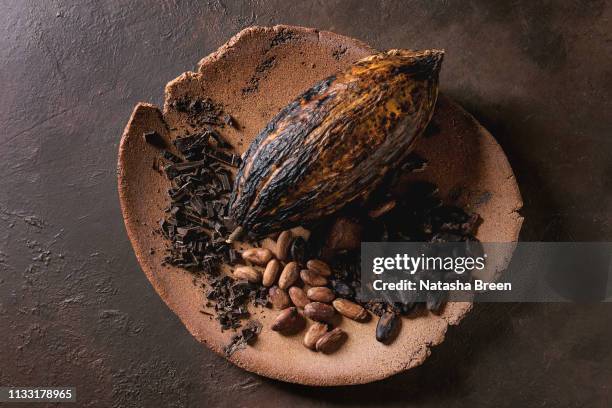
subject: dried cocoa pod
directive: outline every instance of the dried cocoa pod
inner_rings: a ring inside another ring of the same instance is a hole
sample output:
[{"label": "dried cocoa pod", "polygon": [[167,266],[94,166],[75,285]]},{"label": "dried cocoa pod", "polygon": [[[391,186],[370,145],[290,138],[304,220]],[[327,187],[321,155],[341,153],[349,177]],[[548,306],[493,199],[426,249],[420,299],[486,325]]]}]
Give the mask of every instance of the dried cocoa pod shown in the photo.
[{"label": "dried cocoa pod", "polygon": [[356,303],[350,301],[346,299],[337,299],[332,302],[333,306],[338,312],[344,316],[356,321],[365,321],[368,317],[368,313],[363,307]]},{"label": "dried cocoa pod", "polygon": [[332,290],[326,287],[311,287],[307,292],[307,297],[311,300],[316,302],[327,303],[331,302],[336,298]]},{"label": "dried cocoa pod", "polygon": [[305,316],[313,320],[323,322],[329,322],[333,317],[335,313],[334,308],[327,304],[322,303],[318,302],[312,302],[307,304],[304,308],[304,312]]},{"label": "dried cocoa pod", "polygon": [[290,253],[291,245],[293,241],[293,235],[291,231],[287,230],[282,232],[281,232],[276,242],[275,254],[278,259],[283,261],[287,261],[289,257]]},{"label": "dried cocoa pod", "polygon": [[398,327],[400,317],[395,313],[388,311],[381,315],[377,324],[376,331],[376,340],[383,343],[388,343],[393,338]]},{"label": "dried cocoa pod", "polygon": [[319,339],[328,332],[328,328],[327,324],[319,322],[314,322],[308,329],[304,337],[303,342],[304,346],[312,350],[316,350],[316,344]]},{"label": "dried cocoa pod", "polygon": [[259,266],[265,266],[272,258],[273,254],[269,249],[265,248],[251,248],[242,252],[242,258],[247,261]]},{"label": "dried cocoa pod", "polygon": [[324,277],[329,277],[332,273],[331,269],[328,264],[320,260],[316,259],[312,259],[307,262],[306,267],[311,270]]},{"label": "dried cocoa pod", "polygon": [[284,267],[279,278],[278,286],[282,289],[287,289],[293,285],[298,279],[300,275],[299,272],[299,265],[295,262],[289,262]]},{"label": "dried cocoa pod", "polygon": [[272,286],[275,282],[278,276],[280,271],[281,265],[279,261],[275,259],[271,259],[268,263],[263,273],[262,284],[263,286],[268,287]]},{"label": "dried cocoa pod", "polygon": [[363,59],[344,70],[317,83],[280,111],[251,143],[239,168],[230,201],[229,214],[237,224],[255,238],[323,218],[338,211],[347,204],[362,201],[382,182],[387,172],[396,168],[411,151],[416,139],[426,127],[432,115],[438,92],[438,77],[444,51],[434,50],[418,51],[390,50]]},{"label": "dried cocoa pod", "polygon": [[295,333],[299,331],[304,327],[305,323],[304,319],[299,313],[295,307],[291,307],[286,309],[282,310],[276,318],[271,327],[273,331],[281,332],[283,334],[291,334]]},{"label": "dried cocoa pod", "polygon": [[247,266],[239,266],[234,270],[233,275],[236,279],[246,280],[251,283],[258,283],[261,281],[262,277],[261,273],[253,267]]},{"label": "dried cocoa pod", "polygon": [[327,279],[315,272],[308,269],[302,269],[299,275],[304,282],[305,283],[311,286],[323,286],[327,285]]},{"label": "dried cocoa pod", "polygon": [[303,289],[296,286],[293,286],[288,289],[289,296],[294,305],[300,308],[304,308],[310,301],[307,296]]},{"label": "dried cocoa pod", "polygon": [[277,309],[281,310],[291,306],[291,301],[286,291],[276,286],[270,288],[268,293],[268,297],[273,306]]},{"label": "dried cocoa pod", "polygon": [[329,354],[334,352],[338,350],[346,340],[347,335],[344,331],[339,328],[335,328],[322,336],[316,343],[316,350],[324,353]]}]

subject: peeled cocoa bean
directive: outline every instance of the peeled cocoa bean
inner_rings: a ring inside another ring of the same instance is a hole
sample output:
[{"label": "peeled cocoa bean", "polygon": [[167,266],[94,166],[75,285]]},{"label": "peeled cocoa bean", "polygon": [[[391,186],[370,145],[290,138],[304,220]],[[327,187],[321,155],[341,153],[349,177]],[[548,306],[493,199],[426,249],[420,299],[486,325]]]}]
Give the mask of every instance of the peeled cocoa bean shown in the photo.
[{"label": "peeled cocoa bean", "polygon": [[300,274],[299,271],[299,265],[295,262],[289,262],[284,267],[279,278],[278,286],[282,289],[287,289],[293,285],[298,279]]},{"label": "peeled cocoa bean", "polygon": [[281,332],[283,334],[292,334],[296,333],[302,329],[305,323],[303,317],[299,313],[295,307],[292,307],[282,310],[276,318],[271,327],[273,331]]},{"label": "peeled cocoa bean", "polygon": [[291,246],[293,239],[293,233],[289,230],[281,232],[276,242],[276,246],[275,250],[276,256],[279,260],[286,261],[288,260],[290,253]]},{"label": "peeled cocoa bean", "polygon": [[304,308],[310,301],[307,296],[303,289],[296,286],[293,286],[288,289],[289,296],[294,305],[300,308]]},{"label": "peeled cocoa bean", "polygon": [[286,291],[276,286],[270,288],[268,295],[270,301],[274,307],[281,310],[291,306],[291,301]]},{"label": "peeled cocoa bean", "polygon": [[332,290],[326,287],[311,287],[307,292],[307,297],[311,300],[316,302],[329,303],[331,302],[336,298]]},{"label": "peeled cocoa bean", "polygon": [[242,252],[242,258],[247,261],[259,266],[265,266],[271,259],[273,255],[269,249],[265,248],[251,248]]},{"label": "peeled cocoa bean", "polygon": [[305,316],[313,320],[321,322],[329,322],[333,317],[335,313],[334,308],[330,305],[318,302],[312,302],[307,304],[304,308],[304,312]]},{"label": "peeled cocoa bean", "polygon": [[322,336],[316,343],[316,350],[324,353],[329,354],[334,352],[338,350],[346,340],[347,335],[344,331],[339,328],[335,328]]},{"label": "peeled cocoa bean", "polygon": [[248,266],[239,266],[234,270],[233,275],[236,279],[245,280],[251,283],[258,283],[261,281],[262,277],[260,272],[252,267]]},{"label": "peeled cocoa bean", "polygon": [[327,285],[327,279],[315,272],[308,269],[303,269],[299,275],[304,282],[310,286],[323,286]]},{"label": "peeled cocoa bean", "polygon": [[328,329],[327,324],[318,322],[314,322],[309,328],[306,333],[303,340],[303,344],[308,348],[312,350],[316,350],[316,343],[321,337],[327,333]]},{"label": "peeled cocoa bean", "polygon": [[333,306],[340,314],[353,320],[359,321],[363,321],[367,319],[368,315],[367,311],[363,307],[358,304],[345,299],[337,299],[333,301]]},{"label": "peeled cocoa bean", "polygon": [[392,340],[396,333],[400,320],[399,316],[392,312],[388,312],[383,313],[379,319],[376,329],[376,340],[383,343],[387,343]]},{"label": "peeled cocoa bean", "polygon": [[266,266],[263,275],[262,282],[263,286],[268,287],[272,286],[275,282],[278,276],[280,271],[281,265],[279,261],[275,259],[271,259]]},{"label": "peeled cocoa bean", "polygon": [[308,261],[306,265],[307,269],[311,270],[324,277],[329,277],[332,273],[331,269],[328,264],[320,260],[316,259],[312,259]]}]

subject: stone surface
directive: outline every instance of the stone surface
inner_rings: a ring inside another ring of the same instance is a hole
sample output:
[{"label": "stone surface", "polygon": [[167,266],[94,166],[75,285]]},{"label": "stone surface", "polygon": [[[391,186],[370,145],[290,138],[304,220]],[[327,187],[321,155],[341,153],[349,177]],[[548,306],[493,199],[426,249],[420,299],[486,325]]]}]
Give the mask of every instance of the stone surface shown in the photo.
[{"label": "stone surface", "polygon": [[320,389],[284,384],[244,372],[199,345],[153,291],[136,262],[126,236],[117,201],[115,167],[119,136],[135,102],[145,100],[161,104],[163,86],[246,25],[286,23],[317,27],[360,38],[376,47],[441,47],[448,50],[441,89],[461,103],[494,134],[510,158],[525,201],[522,240],[609,240],[611,235],[610,132],[612,83],[609,66],[612,8],[606,1],[517,2],[461,1],[396,2],[290,3],[163,2],[156,6],[143,2],[93,4],[3,2],[0,6],[0,54],[3,95],[0,99],[0,221],[0,384],[69,384],[77,386],[80,406],[228,406],[272,398],[279,404],[307,405],[472,406],[609,405],[612,358],[609,349],[612,327],[604,324],[612,312],[611,305],[477,305],[457,330],[451,327],[445,340],[422,367],[378,383],[357,387]]}]

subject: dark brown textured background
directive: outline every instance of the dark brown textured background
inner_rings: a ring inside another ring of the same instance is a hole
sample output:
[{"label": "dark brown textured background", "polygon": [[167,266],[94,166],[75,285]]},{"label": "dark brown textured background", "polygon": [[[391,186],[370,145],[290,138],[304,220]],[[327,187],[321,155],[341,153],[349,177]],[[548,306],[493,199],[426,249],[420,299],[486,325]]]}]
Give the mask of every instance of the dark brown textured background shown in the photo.
[{"label": "dark brown textured background", "polygon": [[494,406],[610,406],[612,381],[612,305],[505,304],[477,305],[462,325],[450,329],[447,339],[422,367],[379,383],[348,388],[316,389],[274,382],[239,370],[197,343],[156,295],[138,266],[125,233],[117,199],[115,167],[120,134],[136,101],[161,103],[163,86],[247,25],[293,24],[323,28],[359,38],[377,47],[437,47],[447,49],[441,89],[455,98],[489,128],[509,155],[525,200],[523,240],[610,240],[612,235],[612,3],[604,1],[507,1],[471,0],[270,2],[190,1],[31,2],[18,0],[0,2],[0,385],[75,385],[80,407],[278,406],[309,405],[456,407]]}]

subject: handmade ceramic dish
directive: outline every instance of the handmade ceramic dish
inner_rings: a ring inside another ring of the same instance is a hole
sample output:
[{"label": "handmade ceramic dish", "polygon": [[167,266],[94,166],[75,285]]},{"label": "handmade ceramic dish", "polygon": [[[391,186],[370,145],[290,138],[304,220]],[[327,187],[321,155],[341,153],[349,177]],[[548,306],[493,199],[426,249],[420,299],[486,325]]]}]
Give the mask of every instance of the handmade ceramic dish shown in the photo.
[{"label": "handmade ceramic dish", "polygon": [[[236,119],[241,129],[223,128],[222,133],[242,154],[256,135],[279,110],[312,84],[376,50],[360,41],[333,33],[300,27],[276,26],[272,27],[253,27],[243,30],[215,52],[200,61],[197,71],[184,73],[166,85],[164,109],[143,102],[136,106],[123,133],[119,150],[118,177],[120,202],[128,234],[141,267],[157,292],[195,338],[220,354],[233,333],[220,331],[218,322],[201,313],[204,301],[202,289],[193,285],[192,275],[181,269],[161,264],[166,244],[162,236],[154,232],[168,202],[166,191],[170,182],[153,166],[160,152],[143,141],[142,132],[155,130],[168,141],[191,130],[181,114],[172,109],[171,102],[185,95],[209,98],[223,104],[224,110]],[[371,382],[420,365],[430,353],[430,348],[443,341],[448,325],[457,325],[471,308],[470,302],[448,303],[440,314],[427,313],[411,318],[403,318],[399,337],[389,346],[376,341],[374,335],[376,320],[361,324],[344,318],[340,326],[349,334],[347,342],[336,354],[328,355],[312,352],[301,345],[301,335],[285,337],[268,329],[277,312],[271,309],[253,308],[254,317],[262,322],[264,328],[254,345],[233,354],[229,359],[238,366],[261,375],[285,381],[311,385],[341,385]],[[490,133],[453,101],[441,94],[428,133],[417,145],[416,151],[430,163],[425,172],[409,175],[408,179],[424,179],[436,183],[444,200],[479,213],[483,220],[476,237],[485,242],[512,242],[517,240],[522,221],[518,211],[523,203],[511,168],[502,150]]]}]

